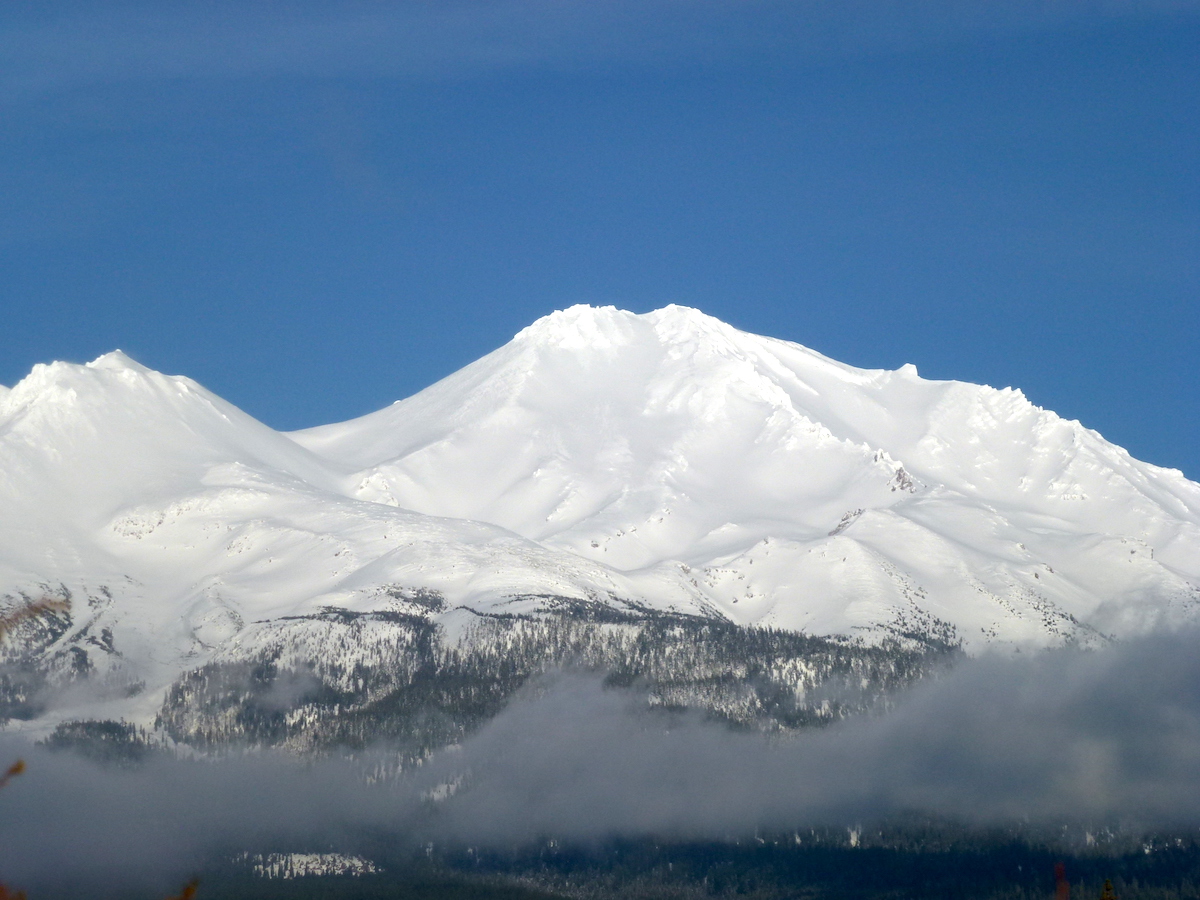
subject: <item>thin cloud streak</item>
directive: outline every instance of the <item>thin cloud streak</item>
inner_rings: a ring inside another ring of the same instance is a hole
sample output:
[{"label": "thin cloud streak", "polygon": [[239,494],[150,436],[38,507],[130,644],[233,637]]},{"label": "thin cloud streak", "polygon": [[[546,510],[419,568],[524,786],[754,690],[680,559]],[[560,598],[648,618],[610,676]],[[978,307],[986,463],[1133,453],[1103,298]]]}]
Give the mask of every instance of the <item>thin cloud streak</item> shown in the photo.
[{"label": "thin cloud streak", "polygon": [[927,0],[918,3],[757,0],[651,0],[600,0],[589,4],[533,0],[431,3],[411,1],[393,4],[306,4],[278,6],[235,4],[132,4],[87,11],[62,10],[22,17],[10,12],[0,28],[0,98],[34,97],[57,91],[136,80],[265,77],[380,77],[456,79],[499,70],[587,70],[611,65],[660,66],[689,61],[720,61],[762,53],[789,64],[956,41],[980,34],[1020,32],[1099,24],[1116,20],[1200,12],[1198,0],[1113,0],[1103,3],[1057,3],[1034,0],[981,4],[967,0]]}]

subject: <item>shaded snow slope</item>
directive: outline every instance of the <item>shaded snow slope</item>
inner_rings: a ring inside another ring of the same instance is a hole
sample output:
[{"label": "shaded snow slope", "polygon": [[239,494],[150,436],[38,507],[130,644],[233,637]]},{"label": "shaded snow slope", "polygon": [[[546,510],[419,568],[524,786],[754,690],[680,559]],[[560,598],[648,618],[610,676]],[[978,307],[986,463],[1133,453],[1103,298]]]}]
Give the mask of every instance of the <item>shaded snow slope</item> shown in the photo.
[{"label": "shaded snow slope", "polygon": [[872,638],[907,631],[1023,646],[1099,641],[1191,617],[1200,591],[1200,487],[1174,472],[1140,463],[1096,434],[1028,403],[1018,391],[922,380],[910,366],[894,372],[848,367],[794,344],[746,334],[693,310],[673,306],[646,315],[577,306],[539,320],[502,348],[415,396],[361,419],[287,435],[275,432],[188,379],[154,373],[116,351],[86,365],[42,365],[0,397],[0,613],[47,593],[71,598],[72,615],[47,651],[118,682],[162,688],[181,671],[254,642],[255,623],[282,623],[329,607],[433,616],[451,639],[471,615],[537,611],[565,598],[726,617],[736,622]]}]

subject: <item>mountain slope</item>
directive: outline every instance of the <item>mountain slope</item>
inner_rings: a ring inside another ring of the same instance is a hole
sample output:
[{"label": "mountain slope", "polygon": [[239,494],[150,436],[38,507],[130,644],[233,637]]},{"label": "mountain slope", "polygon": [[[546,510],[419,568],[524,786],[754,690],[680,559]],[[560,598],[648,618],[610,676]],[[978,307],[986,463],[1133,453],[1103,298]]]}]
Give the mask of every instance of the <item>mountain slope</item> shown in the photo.
[{"label": "mountain slope", "polygon": [[[62,674],[107,682],[105,694],[123,710],[128,689],[149,684],[161,692],[180,672],[247,641],[265,624],[317,613],[328,605],[349,610],[407,610],[422,592],[447,598],[455,607],[517,610],[537,604],[531,596],[632,596],[635,592],[621,575],[600,564],[545,547],[488,524],[438,518],[348,497],[337,490],[345,474],[185,378],[162,376],[115,352],[83,367],[60,363],[39,367],[0,401],[0,616],[46,595],[69,602],[70,612],[36,643],[34,633],[13,635],[3,653],[26,662],[31,647]],[[161,699],[153,690],[144,699],[150,709]],[[98,698],[88,695],[79,702],[92,709]]]},{"label": "mountain slope", "polygon": [[1099,631],[1124,633],[1180,617],[1195,600],[1200,544],[1200,488],[1177,472],[1138,462],[1093,432],[1032,405],[1017,391],[921,379],[910,365],[896,372],[854,369],[794,344],[742,333],[697,311],[672,306],[641,317],[610,308],[576,307],[542,319],[499,350],[412,398],[359,420],[295,433],[297,442],[340,466],[355,470],[342,487],[354,496],[434,514],[484,520],[630,573],[650,593],[671,567],[689,566],[696,590],[731,619],[825,633],[936,618],[955,624],[968,641],[997,639],[1039,643]]},{"label": "mountain slope", "polygon": [[[871,645],[901,635],[982,646],[1093,643],[1191,619],[1200,597],[1200,484],[1136,460],[1098,435],[1030,404],[1018,391],[921,379],[910,365],[894,372],[851,368],[795,344],[743,333],[694,310],[672,306],[646,315],[577,306],[537,321],[500,349],[415,396],[361,419],[287,435],[275,432],[188,379],[152,372],[117,352],[85,365],[42,365],[0,397],[0,617],[47,595],[71,608],[25,624],[0,643],[0,695],[20,716],[36,716],[46,680],[77,685],[56,715],[155,717],[169,692],[200,703],[210,682],[177,680],[212,665],[331,666],[325,683],[350,697],[365,665],[384,671],[389,691],[416,669],[462,673],[455,647],[471,645],[473,672],[523,648],[528,671],[573,653],[601,664],[653,635],[712,634],[704,620],[864,638]],[[770,654],[812,652],[785,642],[763,653],[764,672],[783,664]],[[528,622],[566,614],[597,625],[535,626]],[[176,709],[183,732],[200,726]],[[742,646],[732,631],[721,646]]]}]

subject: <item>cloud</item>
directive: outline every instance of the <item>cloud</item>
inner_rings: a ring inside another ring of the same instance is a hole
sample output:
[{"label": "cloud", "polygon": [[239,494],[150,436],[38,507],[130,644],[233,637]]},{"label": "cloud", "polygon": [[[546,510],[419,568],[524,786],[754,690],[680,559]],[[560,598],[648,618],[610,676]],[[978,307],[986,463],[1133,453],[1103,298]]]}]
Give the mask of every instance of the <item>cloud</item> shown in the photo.
[{"label": "cloud", "polygon": [[363,783],[359,768],[340,761],[305,764],[272,754],[203,761],[159,759],[135,770],[103,766],[70,755],[28,748],[11,741],[0,743],[5,758],[23,753],[27,762],[26,772],[12,781],[0,797],[0,873],[6,883],[32,888],[42,885],[114,885],[166,888],[195,872],[213,853],[230,855],[246,847],[324,848],[364,828],[385,823],[391,828],[404,829],[406,816],[418,808],[392,790]]},{"label": "cloud", "polygon": [[137,79],[364,76],[458,78],[501,69],[585,69],[608,65],[664,65],[686,60],[720,60],[763,51],[788,62],[924,45],[985,33],[1034,30],[1200,10],[1197,0],[1113,0],[1103,3],[1047,3],[1040,0],[1015,0],[984,4],[969,0],[928,0],[904,3],[856,0],[601,0],[586,3],[563,0],[411,0],[395,3],[346,3],[250,4],[227,2],[34,6],[34,13],[9,10],[0,21],[0,96],[30,96],[54,90]]},{"label": "cloud", "polygon": [[137,770],[114,769],[8,742],[0,743],[0,761],[25,754],[29,767],[0,794],[0,874],[29,888],[52,878],[80,881],[135,876],[165,884],[186,876],[210,854],[248,849],[350,849],[363,834],[391,834],[399,843],[432,839],[504,843],[545,836],[582,840],[618,835],[722,839],[767,830],[861,824],[913,810],[984,825],[1016,822],[1111,824],[1132,828],[1178,828],[1200,826],[1200,657],[1196,633],[1151,638],[1100,652],[1069,652],[974,660],[904,696],[889,713],[787,738],[738,733],[695,716],[651,712],[638,694],[605,689],[595,678],[569,675],[536,686],[459,748],[447,751],[397,785],[367,784],[360,775],[372,760],[304,762],[266,753],[211,761],[157,761]]},{"label": "cloud", "polygon": [[661,721],[632,712],[629,699],[589,683],[567,680],[537,699],[516,704],[468,743],[458,764],[469,785],[445,808],[448,832],[476,839],[503,836],[518,822],[528,836],[596,837],[611,833],[712,837],[815,825],[846,825],[910,812],[931,813],[981,825],[1029,821],[1050,823],[1077,822],[1163,827],[1200,825],[1200,661],[1195,657],[1196,635],[1155,638],[1103,652],[1058,652],[1027,658],[973,660],[943,679],[912,691],[887,715],[850,721],[838,727],[775,740],[721,730],[691,717],[664,728]]}]

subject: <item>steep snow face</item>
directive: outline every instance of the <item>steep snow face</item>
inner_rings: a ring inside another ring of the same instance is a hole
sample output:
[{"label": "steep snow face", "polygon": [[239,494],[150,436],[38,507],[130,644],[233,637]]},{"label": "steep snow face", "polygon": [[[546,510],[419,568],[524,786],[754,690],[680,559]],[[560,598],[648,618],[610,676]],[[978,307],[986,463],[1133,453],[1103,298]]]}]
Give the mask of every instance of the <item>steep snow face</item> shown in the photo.
[{"label": "steep snow face", "polygon": [[743,333],[695,310],[672,306],[643,316],[608,308],[575,307],[538,320],[506,346],[420,394],[362,419],[294,434],[297,442],[339,466],[355,470],[343,487],[356,497],[437,515],[485,521],[627,572],[652,596],[668,571],[684,571],[691,589],[733,619],[827,632],[890,624],[923,628],[935,619],[953,623],[968,641],[998,639],[1037,643],[1141,629],[1184,616],[1196,601],[1200,551],[1200,487],[1175,472],[1137,462],[1093,432],[1030,404],[1019,391],[921,379],[911,365],[894,372],[848,367],[795,344]]}]

